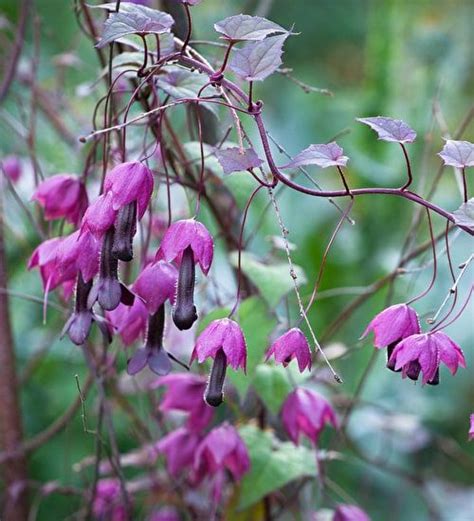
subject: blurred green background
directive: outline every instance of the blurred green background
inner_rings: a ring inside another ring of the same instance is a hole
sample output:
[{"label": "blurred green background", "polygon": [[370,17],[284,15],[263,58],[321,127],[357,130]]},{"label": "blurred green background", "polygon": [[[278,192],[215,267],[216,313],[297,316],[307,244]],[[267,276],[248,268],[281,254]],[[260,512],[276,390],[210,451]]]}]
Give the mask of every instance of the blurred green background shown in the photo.
[{"label": "blurred green background", "polygon": [[[397,145],[377,141],[374,132],[355,122],[356,117],[386,115],[406,120],[418,133],[417,142],[409,148],[417,187],[426,194],[441,162],[436,154],[443,146],[442,138],[454,133],[474,103],[473,3],[468,0],[332,0],[255,2],[206,0],[195,10],[195,38],[217,40],[211,24],[231,14],[260,12],[274,21],[301,34],[286,41],[283,66],[292,68],[294,77],[310,85],[331,90],[333,96],[304,92],[286,77],[276,74],[254,90],[265,103],[265,120],[273,136],[293,155],[312,143],[326,142],[335,136],[349,158],[348,175],[352,186],[384,185],[397,187],[404,175],[404,160]],[[349,432],[360,450],[418,475],[423,482],[418,486],[378,468],[345,461],[328,463],[328,476],[366,509],[374,520],[423,521],[433,519],[468,521],[474,519],[473,448],[467,444],[468,418],[474,407],[472,306],[447,332],[464,348],[468,367],[453,378],[443,369],[439,387],[420,387],[384,370],[384,355],[379,353],[362,393],[363,403],[352,415]],[[330,254],[320,290],[348,287],[348,294],[320,299],[311,310],[311,320],[320,335],[361,289],[394,270],[415,209],[406,201],[375,196],[358,200],[353,210],[354,226],[344,225]],[[22,402],[27,437],[49,425],[78,396],[74,376],[85,372],[80,352],[58,338],[63,315],[50,309],[47,328],[42,325],[41,306],[17,296],[11,298],[19,371],[24,380]],[[57,114],[76,137],[89,130],[93,99],[78,96],[77,86],[94,81],[98,71],[95,52],[76,24],[72,0],[39,0],[36,4],[40,30],[39,84],[55,98],[54,106],[65,108]],[[311,282],[316,277],[324,250],[339,215],[330,203],[285,190],[279,196],[290,241],[298,246],[293,256]],[[78,416],[66,430],[30,457],[31,478],[39,482],[57,481],[70,486],[82,482],[72,466],[93,451],[94,438],[84,433]],[[366,301],[330,339],[347,347],[346,355],[334,363],[345,380],[344,393],[353,394],[373,352],[370,341],[357,341],[371,317],[384,307],[388,293],[385,289]],[[24,271],[27,259],[39,240],[10,195],[7,200],[7,224],[10,289],[19,294],[42,296],[38,274]],[[85,155],[61,140],[40,113],[37,134],[38,158],[45,173],[80,172]],[[397,278],[392,303],[407,299],[426,285],[431,275],[429,251],[410,267],[428,262],[426,269]],[[440,271],[435,287],[417,308],[422,316],[429,316],[442,301],[450,285],[445,256],[440,256]],[[37,520],[65,519],[76,507],[73,499],[57,495],[42,500]],[[433,200],[452,211],[462,202],[452,169],[446,169]],[[25,122],[30,94],[26,85],[17,81],[15,91],[3,108]],[[13,135],[3,112],[0,122],[0,152],[25,155],[24,143]],[[461,235],[452,245],[455,266],[467,258],[473,242]],[[250,246],[255,252],[266,253],[269,245],[260,239],[266,234],[279,235],[274,218],[266,220],[262,236]],[[0,0],[0,14],[12,22],[17,18],[18,2]],[[337,186],[337,180],[331,172],[314,170],[315,179],[323,186]],[[134,446],[118,413],[119,436],[122,449]],[[72,53],[77,59],[71,67],[58,67],[57,55]],[[25,56],[31,58],[33,51],[31,27],[27,34]],[[256,222],[265,199],[257,201],[249,226]],[[27,202],[31,186],[25,182],[17,189]],[[471,122],[462,138],[474,141],[474,126]],[[47,348],[50,353],[36,366],[34,356]],[[444,224],[435,216],[436,232],[442,231]],[[423,242],[428,236],[424,225],[418,239]],[[19,66],[27,71],[30,62],[24,57]],[[306,298],[312,290],[311,283],[302,289]]]}]

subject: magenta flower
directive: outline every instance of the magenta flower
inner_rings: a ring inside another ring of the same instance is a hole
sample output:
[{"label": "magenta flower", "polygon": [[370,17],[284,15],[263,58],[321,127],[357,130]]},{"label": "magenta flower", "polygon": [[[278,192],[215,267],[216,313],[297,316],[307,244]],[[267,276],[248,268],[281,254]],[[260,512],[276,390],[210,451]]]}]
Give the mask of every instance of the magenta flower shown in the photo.
[{"label": "magenta flower", "polygon": [[174,477],[180,474],[182,470],[189,467],[193,464],[197,448],[201,440],[201,436],[194,431],[190,431],[185,428],[179,428],[163,437],[155,446],[156,450],[160,453],[166,455],[167,461],[167,469],[170,475]]},{"label": "magenta flower", "polygon": [[136,201],[137,206],[138,220],[142,218],[148,206],[154,187],[153,175],[150,169],[140,162],[127,162],[117,166],[107,173],[104,184],[104,193],[112,193],[112,209],[116,211],[125,206]]},{"label": "magenta flower", "polygon": [[0,164],[1,168],[5,174],[13,183],[17,183],[21,176],[21,163],[19,159],[16,155],[8,155],[1,160]]},{"label": "magenta flower", "polygon": [[97,274],[99,268],[100,243],[90,232],[85,232],[81,235],[79,230],[63,238],[57,248],[57,267],[60,273],[65,274],[73,273],[76,274],[80,272],[85,282],[89,282]]},{"label": "magenta flower", "polygon": [[176,260],[181,262],[184,251],[188,248],[192,249],[194,263],[199,263],[202,271],[206,276],[210,268],[213,258],[214,243],[212,237],[209,232],[203,224],[193,219],[181,220],[171,224],[164,236],[157,254],[157,259],[164,259],[169,262]]},{"label": "magenta flower", "polygon": [[176,510],[173,508],[164,507],[152,513],[148,520],[149,521],[180,521],[181,519],[178,514]]},{"label": "magenta flower", "polygon": [[117,213],[112,206],[112,201],[113,197],[112,193],[106,193],[98,197],[94,202],[90,204],[85,213],[81,225],[81,234],[86,230],[89,231],[97,237],[102,237],[109,228],[111,228],[115,221]]},{"label": "magenta flower", "polygon": [[142,298],[148,310],[149,314],[153,314],[157,312],[159,308],[168,300],[173,303],[174,299],[178,274],[177,269],[171,264],[162,260],[155,262],[147,265],[138,276],[133,286],[133,290],[135,294]]},{"label": "magenta flower", "polygon": [[473,440],[474,438],[474,413],[470,415],[470,423],[469,436],[469,440]]},{"label": "magenta flower", "polygon": [[118,274],[118,259],[112,254],[112,247],[114,239],[114,229],[110,228],[106,233],[103,239],[100,258],[99,271],[99,277],[95,282],[89,295],[88,304],[91,309],[96,301],[97,301],[104,310],[110,311],[116,309],[121,302],[126,305],[131,306],[134,301],[134,295],[124,284],[119,281]]},{"label": "magenta flower", "polygon": [[193,219],[176,221],[169,227],[164,236],[156,256],[157,260],[164,259],[168,262],[177,261],[180,265],[176,297],[176,302],[173,312],[173,321],[180,330],[189,329],[197,319],[196,308],[194,304],[195,263],[198,263],[206,276],[212,263],[214,246],[212,237],[203,224]]},{"label": "magenta flower", "polygon": [[86,190],[84,185],[75,175],[60,174],[51,177],[41,182],[32,196],[32,200],[37,201],[44,210],[46,220],[52,220],[60,218],[64,218],[72,224],[77,226],[80,222],[88,205],[88,199]]},{"label": "magenta flower", "polygon": [[357,505],[340,504],[337,508],[334,514],[332,521],[370,521],[369,516],[361,509]]},{"label": "magenta flower", "polygon": [[107,174],[104,183],[104,193],[91,204],[85,213],[81,226],[81,230],[88,230],[97,236],[101,237],[114,225],[115,229],[114,238],[111,248],[115,257],[124,261],[130,261],[133,256],[132,246],[133,238],[136,232],[136,221],[142,218],[148,206],[153,190],[153,174],[146,166],[138,162],[130,162],[118,165]]},{"label": "magenta flower", "polygon": [[197,340],[191,356],[190,364],[197,358],[199,363],[210,357],[214,359],[207,389],[206,388],[205,399],[208,404],[212,406],[217,406],[221,404],[223,400],[223,388],[227,364],[236,370],[242,367],[246,372],[246,362],[247,354],[245,337],[239,325],[234,321],[228,318],[213,320],[200,335]]},{"label": "magenta flower", "polygon": [[55,238],[49,239],[40,244],[33,252],[29,260],[27,267],[29,270],[33,268],[38,267],[40,271],[40,275],[42,280],[43,288],[46,293],[54,289],[67,280],[75,278],[75,271],[65,273],[61,273],[58,269],[57,258],[57,252],[59,246],[63,240],[63,238],[57,237]]},{"label": "magenta flower", "polygon": [[119,480],[107,478],[107,479],[98,480],[96,492],[92,508],[93,513],[96,519],[106,519],[112,521],[125,521],[128,517],[124,504],[123,505]]},{"label": "magenta flower", "polygon": [[137,339],[145,337],[149,315],[147,308],[140,298],[135,298],[134,302],[132,306],[128,306],[121,304],[114,310],[107,312],[107,317],[113,327],[121,337],[122,341],[125,346],[131,346]]},{"label": "magenta flower", "polygon": [[281,413],[283,425],[290,439],[296,444],[298,444],[300,435],[305,435],[312,443],[317,444],[319,436],[326,424],[331,424],[337,429],[337,422],[335,413],[331,405],[324,397],[312,390],[301,388],[297,388],[288,395],[282,407]]},{"label": "magenta flower", "polygon": [[436,384],[439,383],[439,367],[441,362],[445,364],[454,376],[459,366],[466,368],[464,356],[461,348],[444,333],[441,331],[423,334],[415,334],[408,337],[399,342],[395,347],[390,357],[390,363],[394,364],[396,370],[402,369],[403,378],[407,376],[416,381],[421,371],[423,375],[422,383]]},{"label": "magenta flower", "polygon": [[61,339],[66,333],[74,344],[79,345],[84,344],[89,334],[93,321],[96,322],[105,340],[110,343],[112,339],[111,333],[106,323],[102,317],[95,315],[89,306],[88,301],[89,296],[92,286],[92,280],[86,283],[79,272],[75,289],[75,304],[74,311],[65,324],[61,334]]},{"label": "magenta flower", "polygon": [[206,405],[203,399],[203,395],[207,384],[206,379],[200,376],[190,373],[175,373],[159,378],[153,385],[153,387],[166,386],[167,389],[162,398],[159,408],[162,412],[177,410],[189,413],[189,416],[186,425],[189,430],[199,431],[203,429],[210,423],[213,416],[213,410]]},{"label": "magenta flower", "polygon": [[417,312],[405,304],[397,304],[387,308],[377,315],[374,318],[368,325],[361,338],[365,338],[371,330],[374,332],[374,346],[378,348],[382,348],[409,336],[420,332],[420,327]]},{"label": "magenta flower", "polygon": [[281,363],[286,367],[290,361],[296,358],[300,372],[303,372],[306,368],[311,369],[311,351],[307,340],[302,331],[298,328],[293,328],[275,340],[268,351],[266,357],[267,361],[273,354],[277,363]]},{"label": "magenta flower", "polygon": [[374,331],[374,346],[377,348],[387,347],[387,367],[394,371],[394,367],[390,360],[391,355],[396,344],[401,340],[411,335],[417,334],[421,332],[418,316],[414,309],[403,303],[391,306],[387,308],[373,318],[362,335],[361,339],[366,337],[370,331]]},{"label": "magenta flower", "polygon": [[250,461],[247,449],[242,439],[235,428],[227,423],[225,423],[220,426],[211,430],[200,444],[195,455],[194,466],[198,482],[202,480],[205,476],[210,477],[213,481],[213,496],[216,503],[220,500],[225,472],[226,469],[230,472],[234,480],[239,481],[250,468]]}]

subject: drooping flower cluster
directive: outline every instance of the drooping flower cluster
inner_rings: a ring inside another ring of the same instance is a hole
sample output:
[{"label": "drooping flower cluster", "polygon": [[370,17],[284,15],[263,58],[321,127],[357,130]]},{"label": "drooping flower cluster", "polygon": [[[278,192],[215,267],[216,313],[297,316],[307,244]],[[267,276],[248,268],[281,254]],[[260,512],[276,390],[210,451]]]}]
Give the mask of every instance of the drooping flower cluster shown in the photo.
[{"label": "drooping flower cluster", "polygon": [[425,333],[421,332],[418,316],[415,310],[404,304],[398,304],[385,309],[375,317],[368,325],[361,338],[365,337],[370,331],[374,332],[374,346],[379,349],[387,346],[387,367],[393,371],[402,371],[402,376],[416,381],[422,372],[422,384],[438,385],[439,381],[439,367],[441,362],[445,364],[454,376],[459,366],[465,368],[465,360],[461,348],[444,333],[438,330]]}]

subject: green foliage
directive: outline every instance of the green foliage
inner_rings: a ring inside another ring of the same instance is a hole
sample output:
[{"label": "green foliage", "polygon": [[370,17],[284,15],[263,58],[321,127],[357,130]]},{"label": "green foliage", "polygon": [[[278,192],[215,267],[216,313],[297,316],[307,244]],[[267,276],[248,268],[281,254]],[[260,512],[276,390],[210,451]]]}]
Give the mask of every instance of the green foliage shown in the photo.
[{"label": "green foliage", "polygon": [[[282,298],[293,289],[294,285],[289,273],[289,268],[287,263],[281,263],[274,261],[270,264],[265,264],[252,254],[247,252],[242,252],[241,257],[241,267],[243,271],[257,288],[270,307],[273,308],[277,306]],[[306,283],[306,277],[301,267],[295,265],[294,269],[297,277],[296,281],[298,286]],[[238,264],[238,254],[235,252],[230,255],[230,260],[236,267]]]},{"label": "green foliage", "polygon": [[247,425],[240,428],[239,432],[248,447],[251,463],[251,470],[243,479],[241,484],[239,508],[244,509],[251,506],[269,493],[282,487],[296,479],[304,477],[317,475],[316,462],[316,456],[314,452],[303,446],[295,447],[293,443],[280,441],[271,430],[264,431],[252,425]]},{"label": "green foliage", "polygon": [[268,346],[268,337],[276,325],[276,319],[271,316],[264,302],[260,299],[256,297],[251,297],[242,302],[239,309],[239,323],[245,335],[247,343],[247,373],[246,375],[241,371],[236,372],[229,369],[229,377],[232,383],[238,390],[242,399],[244,397],[250,385],[257,366],[263,359],[264,354]]}]

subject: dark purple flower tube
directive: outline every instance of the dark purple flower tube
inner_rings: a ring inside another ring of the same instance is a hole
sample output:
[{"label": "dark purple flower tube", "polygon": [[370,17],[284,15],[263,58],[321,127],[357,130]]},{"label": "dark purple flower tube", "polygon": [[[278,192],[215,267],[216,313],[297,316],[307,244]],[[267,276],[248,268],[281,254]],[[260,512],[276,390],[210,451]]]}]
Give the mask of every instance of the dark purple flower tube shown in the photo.
[{"label": "dark purple flower tube", "polygon": [[155,313],[149,316],[146,342],[144,347],[137,350],[133,356],[128,360],[127,367],[128,374],[133,375],[141,371],[147,364],[151,371],[161,376],[167,375],[171,370],[171,359],[177,360],[163,348],[163,337],[165,318],[165,308],[163,303]]},{"label": "dark purple flower tube", "polygon": [[102,317],[95,316],[88,304],[89,295],[93,285],[92,280],[85,282],[81,272],[79,272],[77,277],[75,307],[73,313],[64,326],[61,335],[62,338],[66,333],[74,344],[79,345],[84,344],[89,335],[93,321],[95,321],[106,341],[111,342],[112,340],[111,332]]},{"label": "dark purple flower tube", "polygon": [[135,200],[119,209],[115,223],[115,230],[112,248],[112,255],[116,258],[125,262],[130,262],[133,258],[133,238],[136,232],[137,214],[137,204]]},{"label": "dark purple flower tube", "polygon": [[112,226],[105,234],[102,245],[99,274],[98,280],[94,285],[89,295],[88,302],[89,307],[92,308],[93,304],[97,301],[104,310],[110,311],[116,309],[121,302],[126,305],[132,305],[134,300],[134,295],[118,280],[118,259],[113,255],[112,250],[115,232]]},{"label": "dark purple flower tube", "polygon": [[87,304],[89,294],[92,288],[92,280],[86,283],[83,278],[80,272],[77,278],[76,293],[75,308],[73,313],[66,323],[62,332],[62,336],[66,334],[75,345],[83,345],[89,334],[92,324],[93,314]]},{"label": "dark purple flower tube", "polygon": [[204,397],[207,404],[213,407],[219,406],[223,401],[223,388],[225,380],[227,361],[226,355],[222,349],[217,351],[214,359],[210,375],[208,385],[206,389]]},{"label": "dark purple flower tube", "polygon": [[183,252],[179,273],[177,285],[176,302],[173,311],[173,320],[178,329],[183,330],[190,329],[198,317],[194,303],[195,271],[194,253],[192,249],[189,245]]}]

